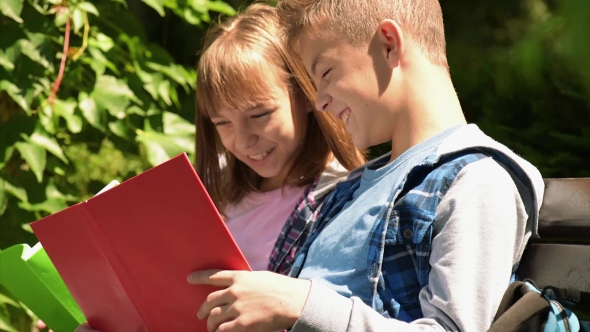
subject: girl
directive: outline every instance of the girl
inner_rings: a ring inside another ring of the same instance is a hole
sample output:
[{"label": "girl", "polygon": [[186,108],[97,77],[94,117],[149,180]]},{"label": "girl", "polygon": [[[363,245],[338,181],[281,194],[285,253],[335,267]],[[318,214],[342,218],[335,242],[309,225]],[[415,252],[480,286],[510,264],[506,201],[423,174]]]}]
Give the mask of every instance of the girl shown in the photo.
[{"label": "girl", "polygon": [[[313,227],[321,203],[337,182],[345,178],[349,171],[365,163],[364,155],[355,148],[343,125],[326,112],[314,112],[315,90],[301,62],[288,52],[282,39],[275,8],[255,3],[236,16],[210,30],[206,37],[198,66],[196,126],[197,134],[197,171],[214,202],[226,219],[227,225],[252,268],[286,274],[290,271],[296,251],[304,242]],[[76,332],[94,332],[87,323],[77,328]]]},{"label": "girl", "polygon": [[215,27],[207,34],[198,66],[196,127],[197,133],[197,171],[218,208],[226,218],[228,227],[254,270],[268,270],[284,274],[288,273],[298,247],[303,244],[313,224],[323,198],[350,170],[364,163],[364,157],[354,146],[342,123],[326,113],[314,112],[315,90],[301,62],[288,52],[282,39],[275,8],[256,3],[242,13]]}]

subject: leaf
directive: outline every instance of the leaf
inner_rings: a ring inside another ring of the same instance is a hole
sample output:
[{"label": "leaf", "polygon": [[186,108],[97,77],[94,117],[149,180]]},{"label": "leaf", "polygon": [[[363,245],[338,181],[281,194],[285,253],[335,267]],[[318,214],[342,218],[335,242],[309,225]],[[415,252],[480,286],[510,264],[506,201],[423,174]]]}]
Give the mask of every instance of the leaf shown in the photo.
[{"label": "leaf", "polygon": [[157,138],[146,135],[138,135],[138,141],[142,143],[145,147],[148,161],[152,166],[156,166],[170,159],[171,157],[167,152],[165,148],[157,141]]},{"label": "leaf", "polygon": [[2,80],[1,82],[0,80],[0,91],[6,91],[11,98],[24,110],[28,113],[29,112],[29,108],[27,103],[25,99],[21,94],[21,91],[17,86],[10,82],[6,80]]},{"label": "leaf", "polygon": [[67,158],[66,158],[61,147],[55,138],[48,135],[43,129],[37,128],[30,138],[31,142],[45,149],[61,160],[68,165],[69,162]]},{"label": "leaf", "polygon": [[133,114],[138,115],[145,117],[146,116],[146,112],[142,109],[139,107],[135,105],[133,105],[126,110],[126,113],[129,115]]},{"label": "leaf", "polygon": [[[21,305],[16,301],[18,300],[14,299],[12,294],[7,294],[0,292],[0,305],[7,304],[12,306],[13,307],[17,308],[21,308]],[[1,284],[0,286],[0,290],[2,290]]]},{"label": "leaf", "polygon": [[108,36],[100,32],[96,34],[96,40],[98,49],[99,47],[103,52],[107,52],[114,47],[114,43],[113,39]]},{"label": "leaf", "polygon": [[8,203],[8,197],[2,186],[2,183],[0,179],[0,216],[2,216],[6,210]]},{"label": "leaf", "polygon": [[73,26],[75,32],[79,32],[80,30],[83,26],[85,22],[85,19],[84,12],[78,8],[75,8],[73,12],[72,18]]},{"label": "leaf", "polygon": [[91,3],[86,1],[78,4],[77,7],[78,8],[86,12],[94,14],[95,16],[99,16],[99,13],[95,6]]},{"label": "leaf", "polygon": [[154,9],[163,17],[165,16],[164,7],[164,1],[162,0],[141,0],[145,3]]},{"label": "leaf", "polygon": [[28,198],[26,190],[18,187],[7,180],[3,178],[0,178],[0,188],[2,188],[6,193],[10,194],[15,197],[21,201],[28,201]]},{"label": "leaf", "polygon": [[43,105],[41,111],[37,114],[39,114],[39,122],[47,132],[51,134],[55,134],[56,132],[56,127],[54,119],[54,113],[53,109],[49,103],[47,103]]},{"label": "leaf", "polygon": [[21,48],[21,52],[35,62],[38,63],[45,68],[53,70],[50,63],[39,51],[37,46],[28,40],[21,40],[20,42]]},{"label": "leaf", "polygon": [[166,80],[162,80],[158,86],[158,92],[160,96],[166,104],[166,105],[171,106],[172,102],[170,98],[170,89],[171,91],[170,85],[170,81]]},{"label": "leaf", "polygon": [[137,75],[144,84],[144,89],[150,94],[153,99],[158,100],[158,88],[159,84],[163,79],[163,75],[159,73],[151,74],[143,71],[139,65],[135,65]]},{"label": "leaf", "polygon": [[105,117],[104,109],[97,108],[95,100],[89,96],[86,92],[80,92],[78,99],[78,105],[84,117],[88,122],[92,126],[104,132],[105,128],[103,124],[103,120]]},{"label": "leaf", "polygon": [[183,152],[187,152],[192,153],[194,150],[194,139],[187,137],[171,136],[171,135],[155,132],[147,131],[149,132],[140,132],[137,137],[138,141],[143,144],[146,150],[148,162],[153,166],[158,165],[167,160]]},{"label": "leaf", "polygon": [[4,67],[7,71],[11,71],[14,69],[14,65],[12,61],[9,59],[8,55],[4,53],[4,51],[0,49],[0,66]]},{"label": "leaf", "polygon": [[71,132],[75,134],[81,132],[83,122],[81,117],[75,114],[75,110],[78,103],[70,99],[66,101],[60,100],[56,100],[54,103],[54,110],[58,116],[60,116],[66,120],[67,127]]},{"label": "leaf", "polygon": [[129,139],[129,136],[127,132],[127,127],[123,120],[116,120],[118,121],[110,122],[108,126],[112,133],[119,137],[126,139]]},{"label": "leaf", "polygon": [[37,82],[32,83],[32,85],[34,89],[33,95],[38,96],[52,90],[52,84],[47,77],[38,77],[36,81]]},{"label": "leaf", "polygon": [[209,10],[217,12],[231,16],[235,15],[236,13],[235,9],[228,4],[222,1],[209,1],[208,4],[208,8]]},{"label": "leaf", "polygon": [[106,65],[103,63],[92,58],[84,57],[83,57],[78,60],[81,60],[84,64],[89,64],[92,69],[96,74],[96,76],[102,76],[104,73],[106,69]]},{"label": "leaf", "polygon": [[171,89],[169,90],[170,94],[170,97],[174,105],[179,109],[183,108],[182,107],[178,98],[178,94],[176,89]]},{"label": "leaf", "polygon": [[15,144],[16,149],[20,152],[22,158],[26,161],[29,166],[31,170],[35,175],[39,183],[41,183],[43,179],[43,172],[45,168],[46,164],[46,150],[34,144],[28,143],[19,142]]},{"label": "leaf", "polygon": [[8,145],[10,146],[4,147],[4,152],[0,147],[0,169],[1,171],[4,167],[6,162],[11,158],[14,148],[14,146],[12,145]]},{"label": "leaf", "polygon": [[197,25],[198,26],[201,22],[201,20],[194,9],[187,7],[186,7],[183,12],[182,16],[186,22],[193,25]]},{"label": "leaf", "polygon": [[13,332],[18,332],[10,323],[10,321],[8,317],[2,312],[0,310],[0,331]]},{"label": "leaf", "polygon": [[60,211],[68,207],[64,200],[55,198],[50,198],[43,202],[39,203],[32,204],[27,202],[22,202],[18,203],[19,207],[24,210],[34,212],[46,212],[52,214]]},{"label": "leaf", "polygon": [[79,201],[79,198],[71,195],[65,195],[57,189],[57,188],[54,183],[53,179],[50,179],[48,184],[46,188],[45,189],[45,193],[46,197],[50,199],[53,198],[60,199],[64,201],[70,200],[71,201]]},{"label": "leaf", "polygon": [[117,78],[105,75],[98,78],[91,96],[95,101],[98,107],[107,110],[112,115],[119,119],[126,117],[125,110],[132,100],[141,105],[141,101],[137,98],[133,92],[124,81],[115,79]]},{"label": "leaf", "polygon": [[0,309],[5,309],[0,311],[0,330],[10,332],[18,332],[18,330],[12,326],[9,317],[9,312],[7,308],[6,304],[16,307],[20,307],[16,301],[6,295],[2,291],[3,287],[0,287]]},{"label": "leaf", "polygon": [[7,16],[19,23],[24,23],[20,15],[22,11],[23,7],[24,0],[0,0],[0,12],[6,16]]},{"label": "leaf", "polygon": [[172,135],[195,135],[195,126],[180,116],[176,114],[169,112],[163,112],[163,117],[164,133]]},{"label": "leaf", "polygon": [[148,68],[163,73],[176,82],[182,85],[186,89],[187,84],[192,84],[186,79],[190,76],[185,68],[179,65],[175,65],[173,64],[166,66],[157,63],[151,62],[147,62],[146,64]]},{"label": "leaf", "polygon": [[102,76],[104,72],[105,66],[112,70],[115,74],[119,75],[119,71],[115,65],[107,59],[101,51],[97,48],[93,47],[89,47],[88,50],[92,58],[90,59],[93,60],[89,62],[97,74],[97,76]]},{"label": "leaf", "polygon": [[208,0],[188,0],[188,5],[192,8],[199,13],[200,13],[204,14],[208,12]]},{"label": "leaf", "polygon": [[70,14],[70,10],[69,7],[61,7],[57,12],[55,16],[54,24],[58,27],[65,25],[68,18]]},{"label": "leaf", "polygon": [[21,228],[25,231],[31,234],[34,234],[34,230],[33,232],[32,228],[29,223],[24,223],[26,224],[21,224]]}]

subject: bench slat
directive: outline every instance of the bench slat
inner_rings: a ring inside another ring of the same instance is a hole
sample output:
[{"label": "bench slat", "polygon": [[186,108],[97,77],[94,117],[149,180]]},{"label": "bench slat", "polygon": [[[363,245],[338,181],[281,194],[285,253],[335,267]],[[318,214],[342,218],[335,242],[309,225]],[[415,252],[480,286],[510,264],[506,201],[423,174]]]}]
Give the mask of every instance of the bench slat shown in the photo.
[{"label": "bench slat", "polygon": [[579,242],[590,243],[590,178],[551,178],[545,180],[545,193],[539,216],[539,233],[542,241]]},{"label": "bench slat", "polygon": [[518,270],[517,275],[518,279],[530,278],[541,288],[548,285],[565,288],[571,288],[583,291],[590,292],[590,245],[558,244],[547,244],[540,243],[536,244],[531,244],[525,251]]}]

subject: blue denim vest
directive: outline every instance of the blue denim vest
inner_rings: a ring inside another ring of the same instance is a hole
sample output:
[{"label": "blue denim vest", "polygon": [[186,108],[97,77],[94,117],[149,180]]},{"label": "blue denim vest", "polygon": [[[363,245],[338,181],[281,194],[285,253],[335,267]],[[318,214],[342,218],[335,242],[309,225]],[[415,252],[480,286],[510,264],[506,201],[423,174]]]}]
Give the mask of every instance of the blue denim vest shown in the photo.
[{"label": "blue denim vest", "polygon": [[[433,154],[411,169],[397,188],[393,188],[389,197],[387,206],[379,215],[370,233],[370,247],[367,262],[368,277],[373,294],[372,307],[383,316],[409,322],[423,317],[419,300],[419,292],[427,285],[430,268],[429,261],[432,244],[434,222],[438,205],[461,170],[470,163],[489,157],[507,166],[529,189],[535,206],[537,201],[531,181],[523,169],[507,155],[495,149],[482,147],[466,149],[453,153],[440,156]],[[352,197],[353,193],[359,186],[361,172],[352,173],[348,180],[337,185],[336,190],[326,199],[320,215],[317,228],[302,248],[295,260],[291,276],[298,276],[311,245],[321,231]],[[533,211],[538,211],[536,205]]]}]

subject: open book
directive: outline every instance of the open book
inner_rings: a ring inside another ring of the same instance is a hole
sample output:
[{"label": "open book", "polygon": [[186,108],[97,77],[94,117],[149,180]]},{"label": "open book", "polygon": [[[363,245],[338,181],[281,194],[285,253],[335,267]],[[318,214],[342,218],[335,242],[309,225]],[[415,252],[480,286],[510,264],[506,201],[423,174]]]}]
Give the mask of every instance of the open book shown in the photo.
[{"label": "open book", "polygon": [[182,154],[90,199],[35,222],[31,226],[91,326],[104,332],[206,331],[206,322],[197,319],[196,312],[209,293],[215,291],[214,287],[189,285],[185,279],[194,270],[215,269],[249,270],[247,263],[185,154]]}]

